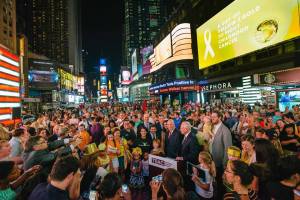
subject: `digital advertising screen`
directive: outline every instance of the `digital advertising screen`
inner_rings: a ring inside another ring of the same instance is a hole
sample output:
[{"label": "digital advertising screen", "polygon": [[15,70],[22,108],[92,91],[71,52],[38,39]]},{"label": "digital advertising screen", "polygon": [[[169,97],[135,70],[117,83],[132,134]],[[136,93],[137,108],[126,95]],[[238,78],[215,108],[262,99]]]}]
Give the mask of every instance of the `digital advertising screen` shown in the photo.
[{"label": "digital advertising screen", "polygon": [[129,70],[122,70],[122,75],[121,73],[122,77],[122,80],[121,84],[126,85],[130,84],[131,82],[131,75]]},{"label": "digital advertising screen", "polygon": [[170,57],[172,56],[172,50],[171,41],[171,37],[169,33],[154,49],[155,57],[156,64],[158,64]]},{"label": "digital advertising screen", "polygon": [[31,83],[57,83],[58,81],[58,74],[56,72],[52,71],[43,71],[31,70],[33,71],[29,71],[28,76],[28,81]]},{"label": "digital advertising screen", "polygon": [[107,71],[107,67],[105,66],[100,66],[100,73],[105,74]]},{"label": "digital advertising screen", "polygon": [[142,63],[143,65],[148,61],[151,54],[153,54],[153,46],[151,45],[149,46],[148,46],[140,50],[140,52],[142,59]]},{"label": "digital advertising screen", "polygon": [[280,111],[284,112],[286,107],[287,107],[291,110],[294,105],[300,105],[300,91],[279,91],[281,92],[277,92],[278,104]]},{"label": "digital advertising screen", "polygon": [[193,58],[192,47],[191,30],[190,25],[189,23],[181,23],[176,26],[167,37],[166,37],[156,46],[154,50],[154,54],[150,55],[149,58],[151,66],[150,72],[153,72],[170,63],[175,62],[181,60],[192,60]]},{"label": "digital advertising screen", "polygon": [[236,0],[202,25],[196,29],[197,39],[199,68],[203,69],[215,64],[270,46],[299,36],[300,34],[298,1],[296,0],[241,0]]},{"label": "digital advertising screen", "polygon": [[121,88],[117,88],[117,96],[120,100],[123,96],[123,89]]},{"label": "digital advertising screen", "polygon": [[137,52],[135,48],[134,50],[131,57],[131,66],[132,64],[131,70],[133,78],[133,80],[137,80],[138,79],[137,70]]},{"label": "digital advertising screen", "polygon": [[107,85],[107,76],[100,76],[100,82],[101,80],[100,84],[103,85]]}]

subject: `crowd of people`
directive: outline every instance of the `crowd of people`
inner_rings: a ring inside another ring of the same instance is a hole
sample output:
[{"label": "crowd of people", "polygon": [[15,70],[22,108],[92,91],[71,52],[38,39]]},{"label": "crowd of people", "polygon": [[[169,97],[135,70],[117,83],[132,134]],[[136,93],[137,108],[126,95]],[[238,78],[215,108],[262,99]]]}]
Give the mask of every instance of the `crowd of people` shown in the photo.
[{"label": "crowd of people", "polygon": [[[300,199],[300,112],[298,104],[281,112],[273,106],[256,104],[252,106],[240,104],[205,104],[189,103],[175,107],[168,105],[150,104],[146,106],[138,104],[105,103],[103,104],[81,105],[75,109],[60,109],[49,111],[39,115],[36,120],[17,124],[13,127],[0,126],[0,199],[7,200],[23,199],[34,200],[70,199],[93,200],[117,199],[134,200],[158,199],[179,200],[187,199],[264,200],[285,200]],[[171,168],[163,170],[161,175],[152,177],[149,155],[172,158],[180,164],[178,170]]]}]

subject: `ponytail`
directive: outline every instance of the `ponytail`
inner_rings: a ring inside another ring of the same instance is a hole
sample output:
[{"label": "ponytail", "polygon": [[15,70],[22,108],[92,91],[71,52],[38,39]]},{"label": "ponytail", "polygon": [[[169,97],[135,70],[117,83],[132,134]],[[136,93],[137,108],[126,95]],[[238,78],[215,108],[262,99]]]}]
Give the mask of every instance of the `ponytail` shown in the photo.
[{"label": "ponytail", "polygon": [[210,167],[209,171],[210,175],[214,177],[215,179],[216,175],[216,167],[214,161],[212,161],[209,165],[209,169]]}]

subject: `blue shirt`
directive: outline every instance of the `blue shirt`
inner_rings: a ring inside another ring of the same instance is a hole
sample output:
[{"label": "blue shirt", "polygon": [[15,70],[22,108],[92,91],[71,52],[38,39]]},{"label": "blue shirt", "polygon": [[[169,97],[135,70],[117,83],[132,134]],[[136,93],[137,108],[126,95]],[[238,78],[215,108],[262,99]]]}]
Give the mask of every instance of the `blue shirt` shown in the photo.
[{"label": "blue shirt", "polygon": [[53,186],[53,185],[46,183],[42,183],[38,185],[37,185],[33,191],[32,192],[28,200],[36,200],[40,199],[45,200],[69,200],[69,196],[67,191],[66,190],[62,190]]}]

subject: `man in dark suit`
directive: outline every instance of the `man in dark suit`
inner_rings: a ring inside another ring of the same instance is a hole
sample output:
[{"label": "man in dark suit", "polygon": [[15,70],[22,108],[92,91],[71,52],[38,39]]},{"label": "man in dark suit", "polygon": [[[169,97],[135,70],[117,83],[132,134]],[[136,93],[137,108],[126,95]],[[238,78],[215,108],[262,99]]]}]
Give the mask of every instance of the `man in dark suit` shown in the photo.
[{"label": "man in dark suit", "polygon": [[201,150],[196,138],[196,137],[191,131],[192,128],[190,123],[187,121],[183,121],[180,127],[180,131],[181,133],[184,137],[182,141],[182,143],[179,156],[175,158],[177,159],[175,160],[183,160],[185,163],[188,162],[195,164],[199,163],[198,162],[198,155],[200,151]]},{"label": "man in dark suit", "polygon": [[179,154],[181,147],[182,138],[183,138],[180,132],[175,127],[174,121],[171,119],[167,121],[168,133],[165,143],[166,142],[165,146],[165,150],[167,157],[174,158],[176,158]]},{"label": "man in dark suit", "polygon": [[156,125],[157,131],[159,133],[161,133],[163,131],[164,127],[164,123],[166,119],[165,119],[163,115],[159,115],[158,120],[155,125]]},{"label": "man in dark suit", "polygon": [[192,127],[190,123],[187,121],[185,121],[181,123],[180,130],[181,133],[184,137],[182,141],[182,143],[180,153],[178,157],[177,156],[175,160],[183,162],[183,167],[180,171],[184,179],[185,187],[186,191],[189,191],[194,190],[195,187],[193,181],[192,183],[191,178],[190,176],[186,174],[187,162],[194,163],[192,164],[197,164],[198,162],[198,156],[200,151],[200,147],[197,141],[196,137],[191,131]]},{"label": "man in dark suit", "polygon": [[149,134],[151,139],[151,143],[154,139],[159,139],[161,142],[161,134],[157,131],[157,127],[155,125],[151,125]]},{"label": "man in dark suit", "polygon": [[139,131],[142,127],[145,127],[149,133],[150,128],[152,124],[152,123],[149,122],[149,114],[147,113],[146,112],[143,116],[143,122],[137,127],[138,133]]}]

